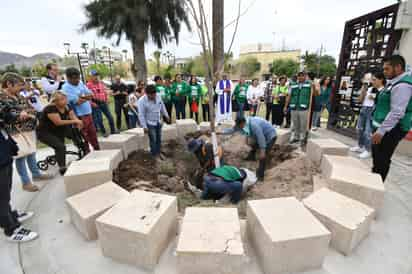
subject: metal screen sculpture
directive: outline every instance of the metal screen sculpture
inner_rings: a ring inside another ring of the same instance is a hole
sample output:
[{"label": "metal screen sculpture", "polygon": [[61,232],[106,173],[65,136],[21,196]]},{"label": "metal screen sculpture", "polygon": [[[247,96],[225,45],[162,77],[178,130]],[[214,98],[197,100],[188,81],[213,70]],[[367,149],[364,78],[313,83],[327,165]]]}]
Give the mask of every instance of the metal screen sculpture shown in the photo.
[{"label": "metal screen sculpture", "polygon": [[[382,68],[382,61],[384,57],[392,54],[400,40],[402,31],[395,29],[396,18],[400,4],[395,4],[379,10],[365,15],[346,22],[343,38],[337,75],[336,88],[333,93],[332,104],[332,109],[328,123],[328,128],[348,136],[355,137],[357,119],[361,105],[358,101],[359,92],[362,84],[361,81],[365,73],[372,72]],[[346,79],[350,79],[349,88],[345,91],[340,88],[342,81]]]}]

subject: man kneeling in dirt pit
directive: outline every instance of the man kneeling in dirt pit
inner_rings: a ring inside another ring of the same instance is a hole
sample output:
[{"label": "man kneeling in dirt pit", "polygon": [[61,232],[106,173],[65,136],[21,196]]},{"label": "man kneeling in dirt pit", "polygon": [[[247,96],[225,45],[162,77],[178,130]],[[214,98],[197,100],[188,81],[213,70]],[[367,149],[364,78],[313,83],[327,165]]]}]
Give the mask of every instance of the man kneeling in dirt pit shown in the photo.
[{"label": "man kneeling in dirt pit", "polygon": [[236,120],[235,130],[241,130],[242,134],[243,134],[253,139],[253,143],[252,148],[248,156],[245,160],[249,160],[253,161],[256,160],[256,153],[259,148],[259,166],[256,172],[256,175],[259,181],[263,181],[266,167],[266,163],[269,153],[273,146],[276,141],[277,136],[276,131],[272,124],[265,120],[259,117],[250,117],[246,119],[242,117]]},{"label": "man kneeling in dirt pit", "polygon": [[[188,149],[190,152],[195,154],[199,162],[202,169],[203,173],[208,172],[209,172],[216,167],[214,159],[213,146],[210,142],[206,142],[199,138],[197,139],[191,139],[188,143]],[[217,151],[219,159],[220,159],[220,165],[224,165],[223,156],[223,152],[222,148],[218,145],[218,151]]]},{"label": "man kneeling in dirt pit", "polygon": [[208,174],[204,176],[203,185],[203,191],[198,190],[192,186],[192,191],[200,198],[206,200],[219,200],[223,202],[229,201],[234,204],[238,203],[240,201],[242,194],[246,193],[250,187],[256,183],[257,179],[254,173],[247,169],[240,169],[233,166],[225,165],[211,170]]}]

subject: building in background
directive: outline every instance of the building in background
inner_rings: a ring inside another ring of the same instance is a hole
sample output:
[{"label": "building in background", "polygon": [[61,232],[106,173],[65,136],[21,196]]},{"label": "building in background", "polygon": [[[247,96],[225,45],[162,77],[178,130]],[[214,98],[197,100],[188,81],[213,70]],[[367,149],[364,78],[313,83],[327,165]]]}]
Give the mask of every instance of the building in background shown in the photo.
[{"label": "building in background", "polygon": [[291,59],[301,64],[301,49],[290,50],[274,51],[272,43],[258,43],[254,44],[241,45],[239,59],[241,61],[247,58],[256,58],[259,64],[260,70],[256,74],[261,77],[267,79],[271,74],[271,70],[273,61],[279,59]]}]

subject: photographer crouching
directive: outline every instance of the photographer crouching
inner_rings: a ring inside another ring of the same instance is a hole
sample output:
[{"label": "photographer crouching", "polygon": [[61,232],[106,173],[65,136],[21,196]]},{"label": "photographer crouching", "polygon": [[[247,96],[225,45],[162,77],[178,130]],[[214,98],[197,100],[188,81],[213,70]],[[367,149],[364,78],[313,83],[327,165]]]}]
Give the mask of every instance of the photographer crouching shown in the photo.
[{"label": "photographer crouching", "polygon": [[[25,212],[19,213],[11,209],[10,199],[11,199],[13,168],[13,157],[17,155],[19,149],[16,143],[10,135],[9,129],[22,122],[32,119],[32,115],[23,110],[16,109],[10,101],[1,99],[0,102],[0,176],[0,226],[3,230],[8,240],[12,242],[25,242],[33,240],[38,237],[38,234],[22,227],[21,223],[29,219],[33,216],[33,212]],[[5,86],[18,92],[23,88],[24,80],[18,74],[6,73],[2,79],[2,87]],[[5,92],[0,90],[0,98],[5,98]]]}]

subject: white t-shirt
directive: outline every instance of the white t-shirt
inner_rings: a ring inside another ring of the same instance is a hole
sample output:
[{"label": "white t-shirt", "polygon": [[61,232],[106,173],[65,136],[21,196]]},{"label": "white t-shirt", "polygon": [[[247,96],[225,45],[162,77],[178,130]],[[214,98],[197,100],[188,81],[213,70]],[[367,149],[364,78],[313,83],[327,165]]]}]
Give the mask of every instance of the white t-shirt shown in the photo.
[{"label": "white t-shirt", "polygon": [[247,93],[247,97],[248,101],[258,102],[256,101],[260,100],[258,99],[264,95],[263,88],[262,90],[260,86],[255,87],[252,85],[251,84],[248,88]]},{"label": "white t-shirt", "polygon": [[[29,103],[36,111],[37,112],[42,112],[44,108],[44,107],[40,99],[40,93],[38,90],[28,91],[24,90],[20,92],[20,95],[27,99]],[[32,94],[30,97],[29,95],[32,93]]]},{"label": "white t-shirt", "polygon": [[[132,105],[135,109],[136,111],[138,108],[138,99],[135,93],[131,93],[128,97],[128,101],[130,105]],[[133,115],[134,113],[130,110],[129,109],[128,114]]]},{"label": "white t-shirt", "polygon": [[[376,94],[372,93],[372,89],[374,88],[368,88],[367,93],[363,102],[362,106],[367,107],[373,107],[375,103]],[[368,98],[372,95],[373,97],[373,99]]]}]

